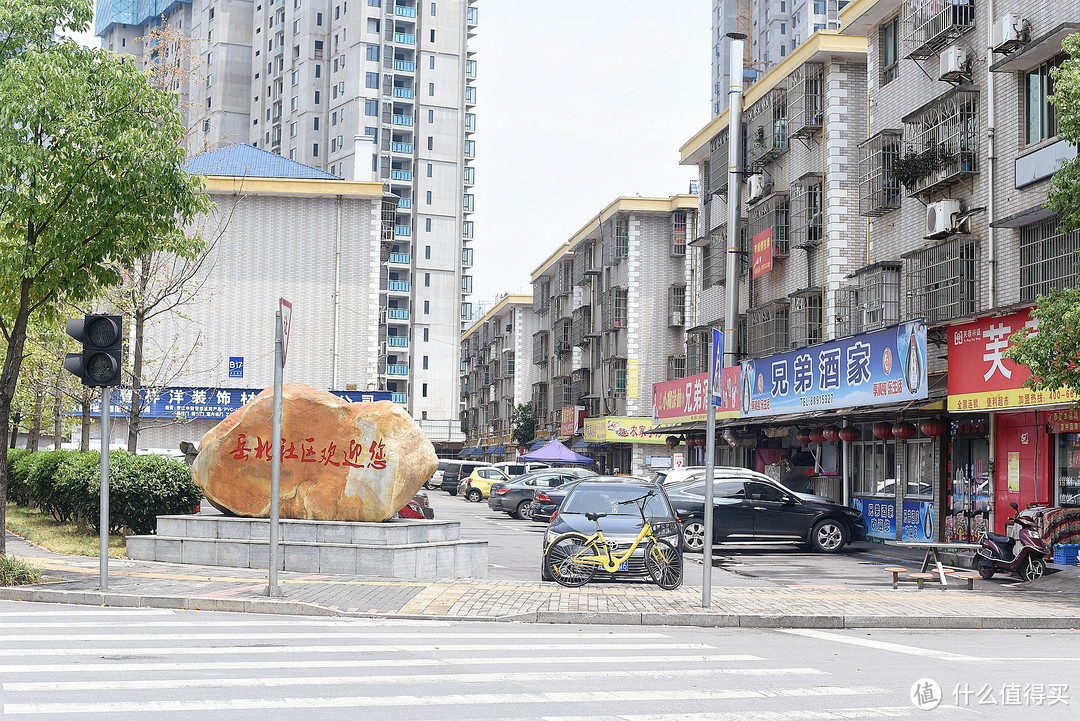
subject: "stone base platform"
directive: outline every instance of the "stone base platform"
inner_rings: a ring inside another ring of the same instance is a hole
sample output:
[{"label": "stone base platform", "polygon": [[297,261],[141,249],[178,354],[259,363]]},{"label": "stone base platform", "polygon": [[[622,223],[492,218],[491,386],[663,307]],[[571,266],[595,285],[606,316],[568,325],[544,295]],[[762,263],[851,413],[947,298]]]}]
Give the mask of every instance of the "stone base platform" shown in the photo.
[{"label": "stone base platform", "polygon": [[[368,576],[402,579],[487,578],[487,541],[460,540],[460,523],[451,521],[394,519],[380,523],[281,519],[279,529],[279,569],[285,571]],[[127,555],[130,559],[212,566],[226,566],[244,568],[268,568],[270,520],[213,515],[158,516],[157,535],[127,537]]]}]

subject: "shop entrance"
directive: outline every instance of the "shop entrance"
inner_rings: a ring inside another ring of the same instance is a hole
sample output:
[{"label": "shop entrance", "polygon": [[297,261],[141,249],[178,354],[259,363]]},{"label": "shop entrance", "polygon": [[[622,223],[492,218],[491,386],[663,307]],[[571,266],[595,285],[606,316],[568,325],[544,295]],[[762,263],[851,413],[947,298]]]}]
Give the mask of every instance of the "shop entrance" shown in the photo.
[{"label": "shop entrance", "polygon": [[948,464],[948,481],[944,538],[945,542],[976,542],[983,532],[990,528],[989,457],[988,420],[984,417],[953,421]]}]

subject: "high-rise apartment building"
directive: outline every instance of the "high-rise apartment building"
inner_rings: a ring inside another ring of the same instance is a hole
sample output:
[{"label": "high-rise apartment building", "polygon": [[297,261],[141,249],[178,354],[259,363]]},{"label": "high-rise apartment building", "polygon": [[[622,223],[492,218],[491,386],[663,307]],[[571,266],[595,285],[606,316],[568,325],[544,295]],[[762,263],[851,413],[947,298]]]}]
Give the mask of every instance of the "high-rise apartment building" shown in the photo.
[{"label": "high-rise apartment building", "polygon": [[445,429],[440,435],[459,435],[457,393],[460,333],[473,312],[470,304],[474,197],[476,62],[468,48],[479,18],[474,0],[307,0],[98,0],[96,30],[106,49],[143,58],[148,51],[141,39],[155,27],[166,23],[193,41],[176,56],[192,70],[175,84],[191,133],[191,151],[246,143],[350,180],[381,180],[398,199],[392,255],[380,268],[379,386],[401,401],[417,420]]}]

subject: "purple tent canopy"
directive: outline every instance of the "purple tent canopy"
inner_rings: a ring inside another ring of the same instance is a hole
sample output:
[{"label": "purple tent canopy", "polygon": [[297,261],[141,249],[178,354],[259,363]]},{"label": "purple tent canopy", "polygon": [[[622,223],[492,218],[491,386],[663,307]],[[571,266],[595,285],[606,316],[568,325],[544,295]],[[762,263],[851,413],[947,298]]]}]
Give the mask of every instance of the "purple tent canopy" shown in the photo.
[{"label": "purple tent canopy", "polygon": [[522,461],[533,461],[569,465],[594,465],[595,461],[568,448],[557,439],[553,439],[535,450],[520,457]]}]

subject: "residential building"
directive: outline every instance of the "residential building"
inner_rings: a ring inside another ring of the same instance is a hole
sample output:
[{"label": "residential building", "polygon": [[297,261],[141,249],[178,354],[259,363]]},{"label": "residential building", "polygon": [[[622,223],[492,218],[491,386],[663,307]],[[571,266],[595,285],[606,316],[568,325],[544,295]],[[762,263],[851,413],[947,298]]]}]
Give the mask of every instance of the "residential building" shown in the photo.
[{"label": "residential building", "polygon": [[532,296],[506,294],[461,336],[461,377],[462,425],[466,448],[480,448],[489,461],[495,462],[516,458],[516,448],[513,441],[512,416],[517,406],[531,401],[532,387],[539,372],[532,362],[532,339],[539,325],[539,318],[533,311]]},{"label": "residential building", "polygon": [[379,180],[398,198],[394,221],[394,251],[386,263],[375,270],[380,279],[380,338],[387,342],[378,366],[409,369],[405,376],[380,373],[376,385],[391,392],[431,433],[461,441],[457,397],[446,391],[457,381],[459,334],[471,317],[473,213],[477,63],[468,44],[479,23],[475,0],[371,0],[349,4],[333,0],[162,0],[98,0],[96,31],[107,49],[143,57],[147,49],[137,40],[163,21],[196,40],[191,55],[177,58],[192,70],[176,88],[191,131],[191,149],[215,148],[242,142],[353,181]]}]

